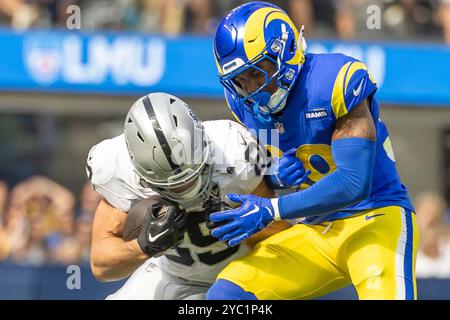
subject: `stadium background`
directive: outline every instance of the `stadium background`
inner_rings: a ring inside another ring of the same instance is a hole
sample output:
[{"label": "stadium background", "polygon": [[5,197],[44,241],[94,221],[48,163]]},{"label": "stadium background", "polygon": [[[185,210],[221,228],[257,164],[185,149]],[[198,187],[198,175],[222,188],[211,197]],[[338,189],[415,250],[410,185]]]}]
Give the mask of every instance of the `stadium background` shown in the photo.
[{"label": "stadium background", "polygon": [[[219,19],[226,11],[244,1],[184,0],[99,0],[0,0],[0,158],[0,299],[102,299],[124,282],[98,283],[89,271],[89,241],[92,216],[99,199],[87,182],[84,166],[87,153],[93,144],[120,133],[126,111],[138,97],[153,91],[164,91],[180,96],[188,102],[203,120],[232,118],[223,98],[223,91],[217,80],[212,52],[212,35]],[[423,248],[427,255],[450,261],[450,233],[447,220],[450,197],[450,1],[383,0],[286,0],[275,2],[287,10],[297,25],[305,24],[309,52],[343,52],[359,58],[367,64],[379,84],[378,99],[381,104],[381,114],[389,129],[400,174],[409,191],[418,212]],[[450,299],[450,262],[437,271],[425,268],[419,281],[419,298]],[[71,264],[81,267],[81,289],[67,287]],[[69,30],[66,25],[73,17],[70,4],[80,7],[81,30]],[[328,297],[336,299],[354,298],[352,287]],[[368,20],[380,12],[380,29],[369,29]]]}]

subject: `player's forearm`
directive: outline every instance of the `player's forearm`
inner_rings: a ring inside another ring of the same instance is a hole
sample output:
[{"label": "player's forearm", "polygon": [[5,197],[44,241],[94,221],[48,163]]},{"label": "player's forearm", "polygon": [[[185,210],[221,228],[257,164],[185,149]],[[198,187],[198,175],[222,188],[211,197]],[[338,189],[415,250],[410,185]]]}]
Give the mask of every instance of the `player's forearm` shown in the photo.
[{"label": "player's forearm", "polygon": [[111,236],[103,239],[98,243],[92,247],[91,256],[91,266],[94,276],[101,281],[115,281],[127,277],[139,267],[143,262],[149,258],[140,248],[136,240],[126,241],[118,237]]},{"label": "player's forearm", "polygon": [[337,169],[333,172],[305,190],[284,196],[278,198],[278,213],[281,219],[292,219],[330,213],[334,212],[361,201],[367,198],[370,194],[374,164],[376,144],[371,140],[359,138],[352,138],[350,139],[341,139],[333,142],[332,149]]}]

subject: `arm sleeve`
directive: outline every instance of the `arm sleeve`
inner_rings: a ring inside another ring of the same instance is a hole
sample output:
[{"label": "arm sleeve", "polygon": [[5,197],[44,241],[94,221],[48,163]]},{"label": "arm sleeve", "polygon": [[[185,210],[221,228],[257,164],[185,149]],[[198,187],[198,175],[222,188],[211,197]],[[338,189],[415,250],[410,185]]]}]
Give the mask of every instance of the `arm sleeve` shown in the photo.
[{"label": "arm sleeve", "polygon": [[342,66],[335,80],[333,87],[331,99],[331,107],[336,120],[350,112],[354,108],[366,99],[374,94],[377,89],[375,81],[365,65],[361,62],[357,61],[351,61]]},{"label": "arm sleeve", "polygon": [[370,195],[374,163],[376,144],[370,140],[362,138],[349,138],[332,141],[332,153],[337,169],[307,189],[278,198],[278,212],[274,213],[281,219],[292,219],[330,213],[366,199]]}]

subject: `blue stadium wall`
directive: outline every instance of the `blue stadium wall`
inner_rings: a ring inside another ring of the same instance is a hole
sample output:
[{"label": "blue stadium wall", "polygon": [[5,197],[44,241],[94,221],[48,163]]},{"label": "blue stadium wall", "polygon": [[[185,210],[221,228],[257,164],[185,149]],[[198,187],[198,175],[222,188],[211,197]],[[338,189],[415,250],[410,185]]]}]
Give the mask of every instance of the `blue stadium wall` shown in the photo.
[{"label": "blue stadium wall", "polygon": [[[14,32],[8,29],[0,29],[0,90],[9,92],[13,91],[121,95],[142,95],[151,91],[166,91],[179,96],[193,98],[222,98],[223,90],[217,79],[211,38],[203,37],[182,37],[166,38],[161,36],[130,33],[88,33],[44,30],[20,32]],[[377,81],[379,89],[377,97],[380,102],[394,104],[450,106],[450,46],[433,44],[358,43],[350,42],[316,41],[310,40],[308,52],[339,52],[351,55],[366,63]]]},{"label": "blue stadium wall", "polygon": [[[21,266],[10,264],[0,264],[0,300],[84,300],[101,300],[117,290],[124,284],[124,280],[114,282],[102,283],[98,282],[93,276],[90,270],[89,266],[80,266],[80,280],[79,287],[72,288],[74,283],[70,278],[73,273],[64,266],[47,266],[43,267]],[[423,300],[431,300],[450,299],[450,279],[418,279],[418,299]],[[352,286],[343,289],[322,298],[324,300],[352,300],[356,299],[356,293]]]}]

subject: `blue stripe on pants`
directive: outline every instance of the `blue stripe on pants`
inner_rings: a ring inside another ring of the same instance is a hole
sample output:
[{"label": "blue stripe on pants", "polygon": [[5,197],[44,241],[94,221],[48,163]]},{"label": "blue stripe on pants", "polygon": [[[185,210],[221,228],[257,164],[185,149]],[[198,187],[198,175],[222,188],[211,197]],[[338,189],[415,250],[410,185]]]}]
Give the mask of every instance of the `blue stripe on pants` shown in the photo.
[{"label": "blue stripe on pants", "polygon": [[414,300],[413,265],[413,226],[412,215],[413,213],[409,210],[405,210],[405,216],[407,231],[406,245],[405,250],[404,260],[405,294],[405,300]]}]

